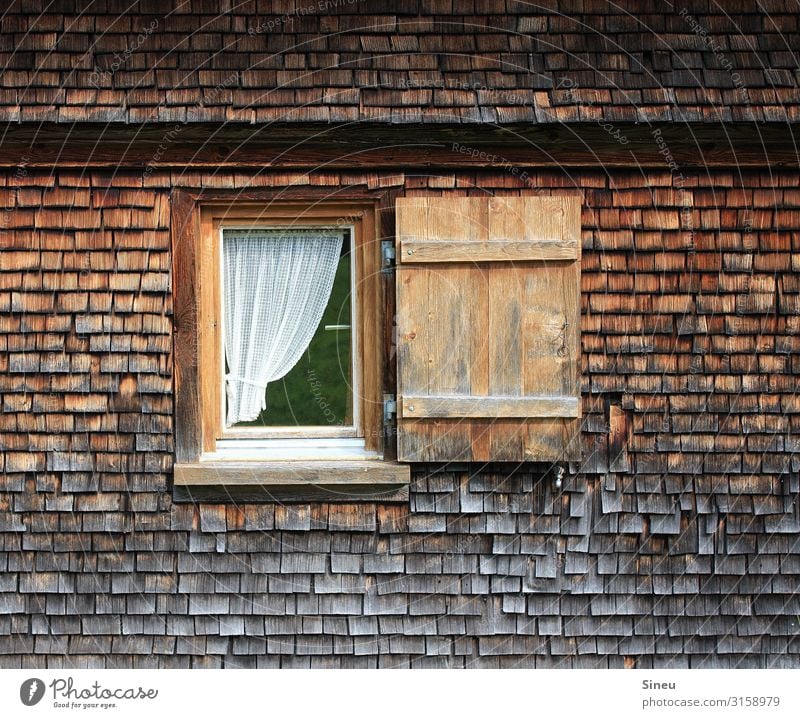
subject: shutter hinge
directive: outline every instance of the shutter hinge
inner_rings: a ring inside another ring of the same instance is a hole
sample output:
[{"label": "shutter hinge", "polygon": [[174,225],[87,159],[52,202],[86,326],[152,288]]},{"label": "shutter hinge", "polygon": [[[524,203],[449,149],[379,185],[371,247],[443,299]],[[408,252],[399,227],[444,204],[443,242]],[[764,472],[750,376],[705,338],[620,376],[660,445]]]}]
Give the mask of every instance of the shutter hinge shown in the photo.
[{"label": "shutter hinge", "polygon": [[383,407],[384,405],[384,422],[389,422],[396,417],[397,411],[397,405],[396,396],[393,394],[384,394]]},{"label": "shutter hinge", "polygon": [[396,254],[394,243],[392,240],[382,240],[381,243],[382,271],[389,271],[393,270],[395,266]]}]

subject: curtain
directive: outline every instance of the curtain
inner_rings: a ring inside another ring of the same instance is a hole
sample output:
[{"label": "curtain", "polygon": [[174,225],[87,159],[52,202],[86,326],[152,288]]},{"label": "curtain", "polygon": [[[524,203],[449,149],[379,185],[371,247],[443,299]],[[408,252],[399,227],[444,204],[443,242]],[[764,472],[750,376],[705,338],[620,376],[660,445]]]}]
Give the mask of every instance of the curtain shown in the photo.
[{"label": "curtain", "polygon": [[228,404],[226,425],[255,420],[266,407],[266,386],[286,375],[302,357],[315,333],[329,299],[343,243],[343,233],[327,230],[225,230],[223,235],[224,291],[224,340],[228,371],[225,378]]}]

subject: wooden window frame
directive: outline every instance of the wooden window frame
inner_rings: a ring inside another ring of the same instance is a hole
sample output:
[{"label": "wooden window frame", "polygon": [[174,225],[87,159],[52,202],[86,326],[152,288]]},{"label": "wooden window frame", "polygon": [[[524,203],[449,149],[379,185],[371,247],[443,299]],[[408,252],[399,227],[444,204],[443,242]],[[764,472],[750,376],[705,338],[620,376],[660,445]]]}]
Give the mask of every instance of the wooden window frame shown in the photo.
[{"label": "wooden window frame", "polygon": [[[365,329],[362,325],[362,315],[367,323],[371,318],[363,314],[363,310],[371,313],[375,305],[363,306],[367,297],[358,296],[367,293],[370,288],[364,275],[364,236],[371,236],[374,222],[365,217],[355,222],[332,228],[347,233],[351,260],[349,283],[351,293],[350,388],[352,395],[352,422],[346,426],[314,425],[226,427],[224,420],[225,407],[223,386],[222,359],[224,353],[223,328],[219,322],[200,322],[201,353],[211,357],[211,361],[201,360],[201,391],[208,390],[210,401],[204,403],[204,410],[209,414],[204,419],[204,450],[212,452],[217,448],[216,442],[248,440],[259,445],[265,445],[277,439],[298,440],[319,440],[364,439],[365,424],[378,417],[364,415],[365,405],[371,400],[361,392],[366,367],[374,367],[374,348],[365,344]],[[232,217],[227,210],[224,217],[217,216],[217,206],[201,207],[201,228],[203,252],[209,244],[214,271],[210,292],[200,290],[200,317],[224,316],[224,285],[221,276],[224,236],[226,230],[255,229],[259,230],[331,228],[330,218],[323,216],[304,217],[299,223],[292,207],[279,206],[266,222],[261,214],[249,215],[245,208],[234,208]],[[368,450],[374,451],[379,448],[373,441]],[[356,291],[363,287],[365,292]]]},{"label": "wooden window frame", "polygon": [[354,401],[359,403],[359,423],[350,431],[317,431],[315,427],[260,432],[268,444],[268,436],[313,439],[345,434],[363,436],[365,451],[381,456],[384,452],[383,407],[385,353],[384,304],[378,220],[379,198],[368,196],[329,200],[323,197],[280,196],[273,191],[230,194],[192,193],[176,190],[172,194],[176,464],[174,471],[176,499],[194,500],[202,497],[231,496],[231,487],[238,487],[237,499],[306,499],[320,495],[343,500],[370,498],[405,500],[410,476],[409,467],[380,458],[335,461],[329,458],[278,461],[265,456],[244,461],[215,458],[218,439],[252,438],[254,431],[222,431],[222,343],[220,335],[220,228],[228,224],[267,226],[352,226],[352,247],[355,269],[356,334],[354,344]]},{"label": "wooden window frame", "polygon": [[[380,332],[376,283],[367,271],[380,259],[370,255],[376,247],[374,209],[352,204],[329,204],[314,206],[300,203],[258,204],[236,202],[231,205],[209,203],[200,207],[201,271],[199,294],[200,387],[203,418],[203,453],[214,453],[219,439],[347,437],[364,439],[367,451],[380,451],[379,432],[381,399],[377,339]],[[352,230],[352,252],[354,267],[355,340],[353,344],[353,383],[354,423],[352,427],[311,427],[225,428],[223,419],[221,323],[211,318],[220,316],[222,309],[221,286],[221,230],[233,226],[259,227],[341,227]]]}]

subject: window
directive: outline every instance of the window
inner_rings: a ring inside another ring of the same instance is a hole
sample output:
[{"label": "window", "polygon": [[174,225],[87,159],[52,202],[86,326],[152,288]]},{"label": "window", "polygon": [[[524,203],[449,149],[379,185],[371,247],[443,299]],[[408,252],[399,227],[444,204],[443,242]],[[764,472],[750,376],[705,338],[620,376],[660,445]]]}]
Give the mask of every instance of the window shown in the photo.
[{"label": "window", "polygon": [[[217,379],[221,386],[220,426],[217,433],[217,449],[227,446],[231,450],[244,447],[268,449],[277,443],[279,452],[303,451],[302,437],[314,438],[313,454],[323,456],[327,448],[363,447],[358,396],[359,367],[354,366],[354,345],[357,335],[352,227],[298,226],[225,226],[220,226],[221,239],[220,308],[223,374]],[[280,437],[297,441],[273,442]],[[319,441],[323,436],[331,440],[326,444]]]},{"label": "window", "polygon": [[357,437],[358,406],[353,404],[353,359],[354,265],[351,261],[351,230],[311,225],[305,228],[262,226],[223,227],[219,229],[221,236],[220,306],[216,313],[220,318],[224,371],[218,379],[223,387],[218,438],[290,437],[300,435]]},{"label": "window", "polygon": [[175,192],[172,209],[175,308],[176,488],[222,486],[226,495],[237,485],[256,487],[256,499],[283,489],[305,498],[311,485],[348,499],[383,488],[407,485],[412,462],[566,462],[580,459],[580,197],[573,195],[522,197],[402,197],[381,209],[395,213],[394,273],[382,271],[384,257],[376,226],[376,201],[343,202],[203,199]]},{"label": "window", "polygon": [[[343,498],[352,497],[352,489],[403,485],[408,483],[408,468],[384,459],[381,252],[375,228],[375,203],[200,201],[179,196],[173,203],[176,321],[176,487],[247,485],[289,490],[349,487]],[[180,342],[183,329],[187,345]]]}]

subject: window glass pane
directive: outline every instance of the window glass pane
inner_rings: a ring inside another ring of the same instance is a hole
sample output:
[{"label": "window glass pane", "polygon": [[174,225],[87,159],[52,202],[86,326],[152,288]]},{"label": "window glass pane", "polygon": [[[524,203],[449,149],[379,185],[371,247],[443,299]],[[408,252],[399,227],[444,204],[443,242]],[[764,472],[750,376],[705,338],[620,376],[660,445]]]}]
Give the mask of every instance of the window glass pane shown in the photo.
[{"label": "window glass pane", "polygon": [[345,236],[329,300],[319,325],[306,351],[294,367],[281,379],[271,382],[266,388],[266,407],[254,421],[236,423],[236,427],[279,427],[310,426],[337,427],[353,425],[352,356],[353,333],[352,320],[352,275],[349,231]]}]

